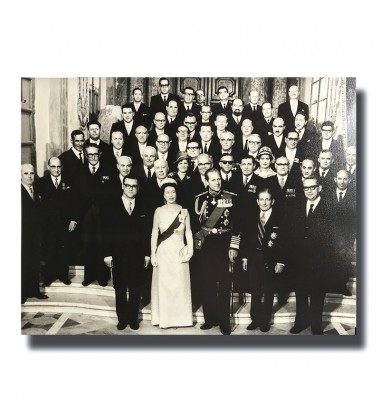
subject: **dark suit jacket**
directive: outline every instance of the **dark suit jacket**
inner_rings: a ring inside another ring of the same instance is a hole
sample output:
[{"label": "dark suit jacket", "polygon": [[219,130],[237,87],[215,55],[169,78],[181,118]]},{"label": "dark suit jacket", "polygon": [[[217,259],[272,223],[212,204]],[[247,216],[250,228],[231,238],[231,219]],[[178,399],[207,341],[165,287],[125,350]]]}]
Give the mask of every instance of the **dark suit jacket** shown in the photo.
[{"label": "dark suit jacket", "polygon": [[254,123],[259,119],[261,119],[262,115],[262,106],[258,104],[255,111],[252,110],[252,106],[249,103],[245,105],[242,112],[242,118],[243,120],[248,118],[249,119]]},{"label": "dark suit jacket", "polygon": [[[334,171],[344,168],[345,157],[344,146],[341,137],[336,138],[338,139],[333,139],[330,146],[330,151],[332,152],[332,156],[334,160],[332,164]],[[314,138],[313,142],[310,144],[309,153],[312,157],[311,158],[317,162],[319,154],[322,149],[322,138]]]},{"label": "dark suit jacket", "polygon": [[166,103],[164,103],[163,98],[162,100],[161,94],[155,95],[151,97],[150,106],[151,113],[153,119],[157,112],[161,112],[165,114],[166,115],[167,114],[166,107],[169,101],[171,100],[175,100],[178,102],[178,106],[180,106],[181,102],[179,96],[171,93],[168,93],[168,97]]},{"label": "dark suit jacket", "polygon": [[[278,110],[278,117],[280,117],[284,120],[286,127],[287,130],[292,130],[294,129],[294,125],[295,115],[293,115],[289,101],[287,101],[279,105]],[[297,112],[298,112],[302,111],[306,116],[306,120],[310,119],[309,118],[309,106],[305,103],[298,101],[298,103]]]},{"label": "dark suit jacket", "polygon": [[280,147],[278,147],[273,135],[271,136],[269,136],[267,142],[267,146],[270,147],[271,150],[273,154],[276,159],[281,156],[284,156],[285,150],[285,145],[286,147],[285,141],[285,137],[283,134],[281,142]]},{"label": "dark suit jacket", "polygon": [[[109,143],[103,142],[105,141],[100,140],[99,149],[101,153],[100,161],[102,162],[102,166],[105,166],[109,168],[112,166],[112,161],[110,153],[110,148]],[[91,144],[90,139],[87,139],[84,144],[84,149],[89,145]],[[85,168],[89,165],[85,164]]]},{"label": "dark suit jacket", "polygon": [[[62,176],[65,176],[74,189],[78,190],[80,182],[80,180],[83,176],[85,172],[85,165],[87,164],[87,160],[84,156],[84,164],[79,160],[71,148],[64,152],[59,156],[62,166]],[[83,150],[83,157],[85,154]]]},{"label": "dark suit jacket", "polygon": [[179,114],[178,114],[176,118],[170,123],[169,122],[169,118],[168,116],[166,117],[165,132],[169,137],[172,141],[176,139],[177,139],[176,135],[178,127],[181,125],[183,125],[183,120]]},{"label": "dark suit jacket", "polygon": [[187,105],[185,105],[182,101],[179,105],[179,110],[178,114],[181,116],[182,122],[188,113],[191,113],[198,117],[200,116],[201,107],[193,102],[193,103],[190,110],[187,110]]},{"label": "dark suit jacket", "polygon": [[243,176],[240,170],[236,171],[236,175],[231,181],[230,186],[231,190],[237,194],[239,203],[243,203],[242,205],[247,202],[252,201],[256,202],[257,195],[257,191],[261,188],[265,186],[265,180],[253,173],[251,179],[245,187],[243,181]]},{"label": "dark suit jacket", "polygon": [[113,284],[115,289],[125,290],[129,287],[142,286],[143,278],[144,256],[150,256],[150,238],[149,223],[144,202],[138,194],[135,199],[135,206],[130,216],[125,208],[121,197],[109,205],[109,213],[106,218],[104,234],[104,248],[103,252],[104,256],[113,256]]},{"label": "dark suit jacket", "polygon": [[123,134],[124,142],[124,146],[122,147],[126,149],[124,150],[128,150],[129,143],[135,138],[135,130],[139,124],[137,123],[135,119],[133,119],[132,129],[131,130],[129,135],[125,126],[124,120],[123,120],[113,123],[110,132],[110,141],[111,139],[112,132],[117,131],[121,131]]},{"label": "dark suit jacket", "polygon": [[253,133],[255,133],[260,134],[262,142],[262,146],[268,146],[269,138],[274,135],[273,134],[272,123],[273,125],[274,118],[271,118],[270,122],[268,124],[267,122],[263,116],[261,118],[256,120],[256,124],[254,125],[254,129]]},{"label": "dark suit jacket", "polygon": [[240,118],[239,124],[237,124],[235,119],[233,115],[230,115],[228,119],[228,124],[226,130],[231,132],[233,133],[235,137],[235,141],[236,141],[236,137],[241,137],[242,133],[241,131],[241,127],[243,119],[241,115]]},{"label": "dark suit jacket", "polygon": [[[210,154],[213,158],[214,166],[217,166],[221,153],[221,146],[219,140],[219,138],[214,134],[211,139],[212,140],[208,143],[207,150],[207,154]],[[203,142],[199,141],[199,145],[202,149],[202,143]]]},{"label": "dark suit jacket", "polygon": [[312,148],[314,143],[314,134],[308,130],[306,129],[303,134],[302,139],[298,142],[297,149],[301,151],[305,159],[306,158],[314,159],[313,150]]},{"label": "dark suit jacket", "polygon": [[225,114],[227,117],[228,119],[232,114],[232,106],[230,101],[228,101],[226,108],[223,108],[220,102],[217,103],[212,105],[212,119],[214,122],[218,114]]},{"label": "dark suit jacket", "polygon": [[[144,168],[143,164],[139,164],[135,166],[134,165],[132,171],[133,175],[137,177],[139,180],[140,188],[144,183],[148,182],[148,179],[146,174]],[[151,179],[155,178],[154,170],[153,166],[151,169],[152,177]]]},{"label": "dark suit jacket", "polygon": [[135,112],[134,119],[135,122],[136,120],[136,127],[140,125],[144,126],[149,130],[151,126],[153,117],[152,117],[150,108],[145,104],[141,102],[138,111],[136,111],[133,101],[131,104],[132,111]]},{"label": "dark suit jacket", "polygon": [[321,196],[326,196],[330,194],[332,190],[336,189],[335,188],[334,179],[334,174],[332,169],[331,166],[327,173],[324,177],[320,175],[319,168],[317,168],[316,173],[316,175],[319,179],[322,186]]}]

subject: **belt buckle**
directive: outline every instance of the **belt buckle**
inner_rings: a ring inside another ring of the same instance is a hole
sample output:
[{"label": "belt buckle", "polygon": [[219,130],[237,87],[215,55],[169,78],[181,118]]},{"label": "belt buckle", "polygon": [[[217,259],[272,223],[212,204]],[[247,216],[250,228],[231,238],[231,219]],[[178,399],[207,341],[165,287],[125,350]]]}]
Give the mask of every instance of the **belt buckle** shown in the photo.
[{"label": "belt buckle", "polygon": [[218,230],[215,228],[214,228],[210,231],[214,234],[216,234]]}]

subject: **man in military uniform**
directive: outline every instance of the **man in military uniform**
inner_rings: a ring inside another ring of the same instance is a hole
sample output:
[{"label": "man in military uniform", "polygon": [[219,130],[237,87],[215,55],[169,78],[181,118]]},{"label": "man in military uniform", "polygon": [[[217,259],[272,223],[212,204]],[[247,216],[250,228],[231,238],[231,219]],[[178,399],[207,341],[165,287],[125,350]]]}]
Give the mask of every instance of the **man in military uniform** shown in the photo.
[{"label": "man in military uniform", "polygon": [[231,331],[229,316],[230,306],[231,276],[229,272],[229,248],[231,237],[231,227],[234,211],[234,202],[236,198],[236,194],[221,189],[221,176],[218,169],[212,168],[205,173],[208,184],[208,190],[195,196],[194,219],[192,225],[195,230],[195,247],[199,253],[199,261],[202,278],[201,299],[205,322],[200,328],[205,331],[219,325],[222,335],[229,335]]}]

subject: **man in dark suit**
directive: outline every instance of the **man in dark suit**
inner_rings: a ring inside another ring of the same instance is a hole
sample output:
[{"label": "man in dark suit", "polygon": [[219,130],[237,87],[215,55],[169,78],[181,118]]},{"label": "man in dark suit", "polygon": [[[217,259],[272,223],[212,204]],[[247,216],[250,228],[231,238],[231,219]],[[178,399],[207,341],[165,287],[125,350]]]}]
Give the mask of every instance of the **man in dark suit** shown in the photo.
[{"label": "man in dark suit", "polygon": [[322,122],[321,128],[322,138],[315,138],[311,146],[311,151],[312,157],[315,161],[317,159],[321,150],[330,150],[332,154],[333,162],[333,167],[334,171],[340,169],[344,167],[345,155],[343,142],[340,136],[337,139],[333,138],[335,128],[333,122],[329,121]]},{"label": "man in dark suit", "polygon": [[204,153],[200,153],[197,157],[197,168],[193,172],[186,186],[187,195],[193,200],[195,196],[205,191],[208,187],[207,178],[206,180],[205,174],[207,170],[213,167],[213,159],[211,155]]},{"label": "man in dark suit", "polygon": [[332,157],[332,153],[328,150],[323,150],[319,153],[318,162],[319,164],[315,175],[319,178],[319,182],[322,187],[321,195],[329,195],[335,187],[334,182],[334,173],[332,169],[333,160]]},{"label": "man in dark suit", "polygon": [[233,146],[235,142],[235,138],[233,133],[229,131],[224,131],[226,132],[221,133],[220,142],[220,144],[218,152],[213,155],[214,162],[218,163],[215,166],[219,168],[219,162],[222,155],[227,153],[232,155],[233,151]]},{"label": "man in dark suit", "polygon": [[144,202],[138,194],[139,186],[137,178],[126,176],[123,181],[123,193],[109,209],[110,213],[107,219],[105,234],[104,261],[107,267],[112,268],[116,302],[116,310],[118,319],[117,330],[124,330],[129,323],[130,328],[136,331],[139,327],[138,320],[138,314],[144,270],[148,265],[150,260],[150,232]]},{"label": "man in dark suit", "polygon": [[84,150],[90,145],[94,145],[98,147],[101,154],[102,158],[103,165],[110,165],[110,153],[109,144],[100,139],[100,135],[101,125],[97,120],[92,120],[87,123],[87,128],[89,132],[89,138],[85,141],[84,146]]},{"label": "man in dark suit", "polygon": [[288,226],[292,251],[289,256],[289,266],[296,280],[295,290],[296,294],[296,316],[294,326],[290,329],[290,333],[297,334],[311,325],[312,334],[318,335],[323,334],[322,327],[322,317],[326,287],[326,282],[331,265],[332,245],[332,219],[325,200],[320,194],[322,188],[317,177],[310,177],[303,180],[303,188],[306,199],[301,200],[297,203]]},{"label": "man in dark suit", "polygon": [[278,110],[278,117],[282,117],[288,130],[294,130],[294,124],[296,113],[302,111],[305,115],[307,121],[309,118],[309,108],[307,104],[299,101],[299,94],[300,94],[298,86],[292,84],[288,91],[289,96],[289,100],[279,105]]},{"label": "man in dark suit", "polygon": [[179,125],[183,124],[183,120],[180,116],[178,112],[178,108],[179,104],[180,103],[175,100],[169,100],[167,107],[166,106],[167,111],[165,128],[165,132],[170,138],[172,140],[174,139]]},{"label": "man in dark suit", "polygon": [[157,138],[160,134],[165,134],[167,133],[165,128],[166,124],[167,123],[165,114],[161,112],[157,112],[154,116],[152,129],[149,132],[149,134],[147,142],[151,145],[155,145]]},{"label": "man in dark suit", "polygon": [[84,133],[80,130],[75,130],[71,132],[71,139],[72,147],[68,150],[62,153],[58,158],[60,159],[62,166],[62,174],[69,180],[71,185],[77,189],[78,189],[80,180],[84,173],[85,161],[84,144],[85,142],[84,137]]},{"label": "man in dark suit", "polygon": [[213,123],[211,106],[209,105],[204,104],[201,109],[200,114],[200,115],[197,120],[198,120],[198,125],[204,124],[204,123],[208,124],[212,124]]},{"label": "man in dark suit", "polygon": [[118,174],[117,165],[118,160],[122,155],[126,156],[127,152],[124,147],[124,143],[123,132],[120,130],[115,131],[111,132],[110,148],[109,157],[109,169],[111,174],[116,175]]},{"label": "man in dark suit", "polygon": [[34,184],[35,174],[33,165],[24,163],[21,167],[21,214],[22,218],[21,231],[21,299],[21,303],[25,303],[28,298],[33,297],[40,299],[46,299],[49,297],[40,291],[39,279],[40,265],[41,229],[41,212],[39,196],[34,189]]},{"label": "man in dark suit", "polygon": [[67,275],[69,271],[68,256],[69,236],[76,228],[79,218],[79,210],[78,201],[75,192],[67,178],[61,174],[62,170],[61,161],[55,157],[51,157],[48,162],[48,167],[49,173],[42,178],[38,179],[36,187],[40,196],[41,201],[43,236],[43,244],[45,260],[45,278],[44,285],[49,286],[57,279],[67,285],[72,284]]},{"label": "man in dark suit", "polygon": [[285,137],[284,133],[285,127],[283,118],[277,118],[273,120],[272,129],[273,135],[268,137],[267,145],[271,150],[275,158],[279,157],[284,155],[285,151]]},{"label": "man in dark suit", "polygon": [[103,232],[104,208],[111,195],[110,184],[111,175],[109,170],[109,166],[102,163],[100,149],[95,145],[88,145],[85,150],[88,162],[85,175],[82,180],[81,195],[82,203],[82,229],[84,269],[84,278],[82,285],[87,286],[97,280],[99,284],[104,287],[106,286],[110,277],[109,271],[105,266],[103,260]]},{"label": "man in dark suit", "polygon": [[356,192],[356,147],[354,146],[350,146],[346,148],[345,159],[345,163],[343,167],[345,169],[346,169],[349,174],[350,178],[350,184],[353,190]]},{"label": "man in dark suit", "polygon": [[110,139],[113,131],[120,131],[123,133],[124,143],[124,149],[128,154],[128,149],[130,144],[134,139],[136,127],[139,125],[134,118],[135,114],[133,110],[132,104],[129,103],[122,105],[122,114],[123,120],[119,121],[112,124],[110,132]]},{"label": "man in dark suit", "polygon": [[112,196],[111,200],[120,198],[124,188],[123,184],[123,180],[125,176],[130,175],[132,171],[132,159],[128,156],[120,156],[117,161],[116,167],[117,171],[116,173],[112,173],[110,178],[109,185],[110,196]]},{"label": "man in dark suit", "polygon": [[286,156],[289,162],[289,173],[297,177],[300,175],[300,165],[304,158],[303,151],[298,147],[299,139],[299,135],[297,131],[289,131],[285,136],[285,144],[286,144],[283,156]]},{"label": "man in dark suit", "polygon": [[154,176],[154,162],[156,158],[156,154],[157,152],[155,148],[151,146],[146,146],[143,153],[142,159],[143,163],[139,165],[133,165],[133,172],[132,170],[133,175],[139,179],[139,185],[142,186],[146,183],[145,182],[151,181]]},{"label": "man in dark suit", "polygon": [[143,161],[142,158],[144,151],[147,146],[155,146],[148,141],[149,134],[147,128],[143,125],[138,125],[135,130],[135,135],[129,143],[127,148],[126,153],[132,160],[134,166],[140,165]]},{"label": "man in dark suit", "polygon": [[226,86],[219,86],[217,90],[218,95],[219,99],[219,102],[213,105],[212,110],[212,114],[215,119],[218,114],[224,114],[228,117],[227,118],[231,116],[232,114],[232,108],[231,104],[228,99],[229,98],[229,94],[228,89]]},{"label": "man in dark suit", "polygon": [[[297,147],[300,151],[304,157],[313,158],[313,152],[311,148],[314,142],[315,134],[307,129],[308,120],[306,118],[306,114],[301,111],[297,111],[294,122],[295,127],[294,129],[298,134],[298,138],[299,138]],[[292,130],[288,128],[289,131]]]},{"label": "man in dark suit", "polygon": [[188,141],[199,141],[200,139],[199,131],[197,129],[197,121],[196,116],[192,113],[188,113],[184,118],[184,124],[188,129],[189,130],[188,137]]},{"label": "man in dark suit", "polygon": [[136,122],[136,124],[142,125],[149,129],[152,123],[152,117],[150,108],[142,102],[142,90],[138,87],[134,88],[132,93],[133,97],[133,100],[131,104],[132,110],[134,113],[134,119]]},{"label": "man in dark suit", "polygon": [[[239,251],[242,258],[243,270],[248,270],[249,286],[252,296],[250,314],[252,322],[248,325],[247,329],[252,330],[260,327],[261,332],[269,332],[276,284],[280,280],[279,276],[283,272],[286,259],[285,247],[286,239],[284,235],[282,214],[277,208],[273,207],[275,201],[269,189],[264,187],[258,191],[256,203],[252,200],[244,205],[234,227],[233,237],[230,246],[234,261]],[[264,300],[262,305],[262,295]],[[240,243],[240,234],[242,238]]]},{"label": "man in dark suit", "polygon": [[170,84],[167,78],[163,77],[159,79],[159,85],[160,93],[151,97],[150,106],[151,111],[153,116],[158,112],[163,112],[166,116],[167,110],[167,105],[170,100],[176,100],[179,105],[180,101],[179,96],[171,93],[169,93]]},{"label": "man in dark suit", "polygon": [[237,98],[233,100],[232,105],[232,113],[230,117],[228,119],[228,130],[232,132],[235,136],[236,137],[241,135],[241,128],[243,120],[242,115],[243,106],[243,102],[242,100]]},{"label": "man in dark suit", "polygon": [[341,293],[347,296],[352,296],[351,291],[347,288],[347,284],[351,271],[351,263],[353,260],[354,244],[356,237],[356,191],[351,187],[349,173],[344,169],[337,172],[334,178],[335,187],[327,198],[328,203],[331,208],[334,219],[333,227],[334,237],[334,245],[333,249],[334,255],[334,263],[331,268],[330,274],[329,291],[335,293]]},{"label": "man in dark suit", "polygon": [[272,127],[274,119],[272,116],[272,104],[269,102],[264,102],[262,105],[262,117],[256,120],[254,128],[254,133],[260,134],[263,144],[263,146],[268,146],[269,139],[273,136],[273,127]]},{"label": "man in dark suit", "polygon": [[234,168],[234,156],[230,153],[223,153],[219,161],[220,172],[221,176],[222,184],[222,188],[225,190],[235,192],[232,188],[233,188],[233,179],[237,176],[237,172]]},{"label": "man in dark suit", "polygon": [[236,161],[239,162],[242,158],[248,154],[249,150],[249,139],[254,129],[252,121],[249,119],[243,119],[240,129],[241,130],[239,135],[235,137],[235,141],[233,147],[233,154]]},{"label": "man in dark suit", "polygon": [[248,138],[248,155],[253,156],[254,160],[256,161],[259,150],[261,148],[262,144],[261,138],[259,134],[251,134]]},{"label": "man in dark suit", "polygon": [[201,298],[205,322],[201,326],[201,330],[208,330],[216,326],[220,326],[220,330],[223,335],[229,335],[231,331],[229,314],[230,308],[231,275],[229,271],[229,246],[231,238],[231,230],[235,212],[235,207],[236,194],[222,190],[220,173],[217,169],[213,168],[206,171],[206,176],[209,188],[203,193],[196,196],[192,214],[192,225],[193,231],[199,233],[205,240],[200,250],[199,247],[199,239],[195,236],[194,245],[197,250],[202,282],[201,291]]},{"label": "man in dark suit", "polygon": [[191,87],[186,87],[184,91],[184,101],[179,103],[179,114],[182,120],[186,117],[187,114],[192,113],[196,117],[200,116],[201,106],[194,103],[195,92],[193,88]]},{"label": "man in dark suit", "polygon": [[258,104],[259,94],[257,90],[252,90],[249,95],[249,102],[248,104],[244,106],[242,114],[242,119],[249,119],[253,122],[254,122],[262,117],[262,107]]},{"label": "man in dark suit", "polygon": [[165,134],[162,134],[158,136],[156,143],[156,147],[157,151],[156,156],[157,159],[162,159],[166,161],[167,161],[169,170],[170,172],[175,170],[174,162],[176,158],[176,153],[175,149],[171,147],[172,142],[169,137],[169,136]]}]

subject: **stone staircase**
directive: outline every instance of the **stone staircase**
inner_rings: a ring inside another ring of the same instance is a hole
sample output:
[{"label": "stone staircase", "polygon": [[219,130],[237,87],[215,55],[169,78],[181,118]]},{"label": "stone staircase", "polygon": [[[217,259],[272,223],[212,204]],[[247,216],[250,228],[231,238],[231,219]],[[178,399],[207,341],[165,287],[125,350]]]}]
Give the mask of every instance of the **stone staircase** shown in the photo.
[{"label": "stone staircase", "polygon": [[[84,288],[81,284],[83,277],[83,267],[77,266],[70,269],[71,285],[65,285],[57,280],[50,286],[45,288],[45,292],[49,295],[49,299],[44,301],[32,298],[22,305],[22,312],[31,313],[71,313],[112,317],[116,318],[114,291],[111,283],[107,288],[94,283]],[[348,288],[352,293],[351,297],[343,296],[339,294],[326,294],[323,318],[324,322],[334,322],[356,325],[356,278],[351,278],[348,284]],[[239,303],[239,295],[234,292],[231,318],[234,325],[250,324],[250,294],[244,294],[244,303]],[[272,323],[277,324],[293,322],[295,315],[295,294],[291,293],[285,306],[279,307],[276,296],[275,298]],[[140,306],[140,320],[151,320],[150,304],[144,307]],[[194,309],[194,321],[200,323],[204,322],[202,307]]]}]

